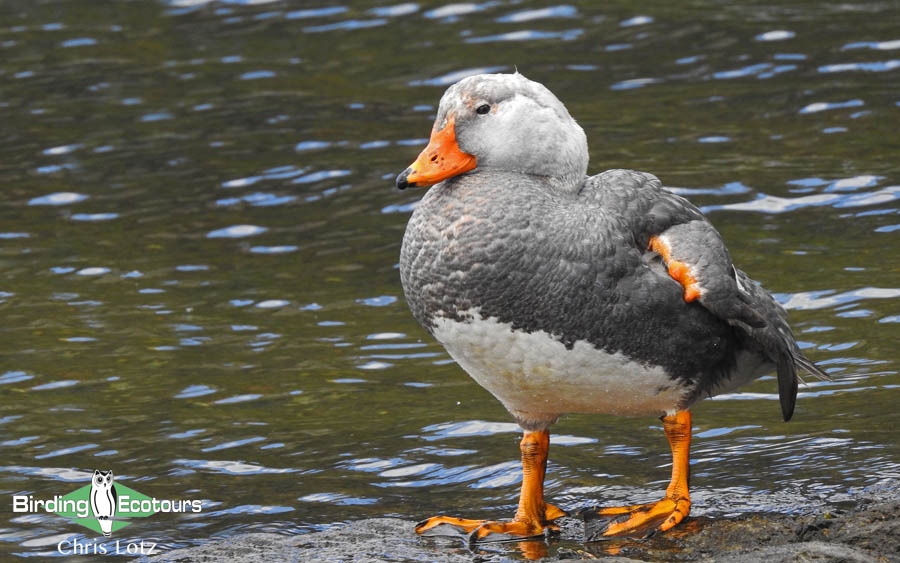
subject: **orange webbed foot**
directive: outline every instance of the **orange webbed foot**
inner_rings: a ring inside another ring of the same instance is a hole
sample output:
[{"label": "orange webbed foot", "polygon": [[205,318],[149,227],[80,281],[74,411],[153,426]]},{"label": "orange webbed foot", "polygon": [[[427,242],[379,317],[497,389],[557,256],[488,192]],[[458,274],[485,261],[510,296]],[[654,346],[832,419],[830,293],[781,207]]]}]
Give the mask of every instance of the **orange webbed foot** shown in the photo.
[{"label": "orange webbed foot", "polygon": [[559,526],[551,523],[555,519],[568,515],[565,511],[548,503],[545,507],[543,521],[531,521],[524,519],[516,519],[506,522],[465,519],[446,516],[436,516],[425,520],[417,524],[415,530],[417,534],[428,536],[465,536],[470,543],[485,541],[516,541],[525,538],[535,537],[559,531]]},{"label": "orange webbed foot", "polygon": [[670,529],[682,521],[690,513],[690,500],[686,498],[674,499],[668,497],[654,503],[617,507],[598,507],[582,511],[581,515],[585,522],[585,534],[587,541],[601,539],[622,537],[645,538]]},{"label": "orange webbed foot", "polygon": [[688,486],[689,466],[689,452],[691,432],[691,415],[689,411],[678,411],[662,418],[664,430],[671,447],[673,459],[671,480],[664,498],[657,502],[641,505],[588,509],[581,512],[585,525],[586,541],[620,537],[633,537],[642,538],[671,529],[689,515],[691,505]]},{"label": "orange webbed foot", "polygon": [[419,523],[414,530],[421,535],[436,535],[465,536],[471,544],[482,541],[507,541],[535,537],[560,531],[558,526],[550,522],[567,515],[565,511],[543,501],[543,487],[549,443],[549,430],[544,430],[526,431],[520,443],[520,450],[522,455],[523,477],[518,509],[514,518],[507,522],[463,519],[445,516],[435,516]]},{"label": "orange webbed foot", "polygon": [[427,536],[451,536],[467,538],[472,531],[488,521],[489,520],[480,520],[466,519],[439,515],[424,520],[416,524],[415,529],[416,534]]}]

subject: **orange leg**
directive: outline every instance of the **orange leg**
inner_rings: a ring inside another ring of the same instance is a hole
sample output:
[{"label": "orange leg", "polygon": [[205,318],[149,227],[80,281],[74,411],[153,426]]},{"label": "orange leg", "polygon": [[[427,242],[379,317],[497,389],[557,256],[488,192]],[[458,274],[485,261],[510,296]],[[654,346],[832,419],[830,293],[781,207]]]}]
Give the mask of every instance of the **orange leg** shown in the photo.
[{"label": "orange leg", "polygon": [[662,417],[664,429],[672,451],[673,461],[671,481],[667,489],[665,498],[657,502],[643,505],[590,509],[582,513],[586,523],[586,536],[595,537],[588,531],[589,527],[598,528],[592,521],[600,520],[600,534],[604,537],[646,537],[658,531],[666,531],[680,522],[690,513],[690,502],[688,486],[689,474],[689,453],[691,434],[691,415],[689,411],[678,411],[675,415]]},{"label": "orange leg", "polygon": [[522,455],[523,477],[518,509],[512,521],[504,522],[481,520],[473,520],[444,516],[435,516],[417,524],[415,530],[417,534],[440,535],[439,527],[446,525],[457,533],[461,531],[469,534],[470,541],[479,541],[494,533],[496,540],[518,539],[542,535],[546,529],[559,531],[559,527],[549,523],[553,520],[565,516],[566,512],[544,501],[543,488],[549,444],[549,430],[525,433],[519,447]]}]

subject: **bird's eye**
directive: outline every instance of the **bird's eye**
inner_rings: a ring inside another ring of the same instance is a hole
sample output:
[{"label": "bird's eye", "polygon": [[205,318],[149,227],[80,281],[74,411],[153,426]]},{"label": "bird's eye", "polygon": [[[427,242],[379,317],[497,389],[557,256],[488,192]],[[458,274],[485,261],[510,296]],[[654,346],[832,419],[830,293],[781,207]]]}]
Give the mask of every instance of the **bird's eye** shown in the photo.
[{"label": "bird's eye", "polygon": [[483,115],[489,113],[492,107],[488,104],[482,104],[476,109],[476,113],[480,115]]}]

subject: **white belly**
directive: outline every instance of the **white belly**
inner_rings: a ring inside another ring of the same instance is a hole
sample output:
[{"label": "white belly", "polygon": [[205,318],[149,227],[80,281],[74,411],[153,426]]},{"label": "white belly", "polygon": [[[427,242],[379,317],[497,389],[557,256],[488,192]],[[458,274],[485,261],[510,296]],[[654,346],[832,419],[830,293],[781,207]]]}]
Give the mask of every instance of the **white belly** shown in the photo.
[{"label": "white belly", "polygon": [[564,413],[599,413],[623,415],[662,414],[675,411],[687,389],[672,379],[659,367],[646,366],[628,359],[621,353],[607,353],[584,341],[578,341],[568,350],[560,341],[543,331],[529,333],[512,329],[511,324],[498,322],[494,317],[484,319],[475,311],[465,323],[439,317],[435,319],[434,334],[460,366],[489,391],[520,421],[535,426],[550,423]]}]

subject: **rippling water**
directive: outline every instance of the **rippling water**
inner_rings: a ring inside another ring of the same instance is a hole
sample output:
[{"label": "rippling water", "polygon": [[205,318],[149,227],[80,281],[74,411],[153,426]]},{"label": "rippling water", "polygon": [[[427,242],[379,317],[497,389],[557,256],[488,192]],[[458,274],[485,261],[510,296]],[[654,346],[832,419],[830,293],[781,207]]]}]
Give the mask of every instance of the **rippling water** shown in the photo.
[{"label": "rippling water", "polygon": [[[900,14],[894,3],[661,3],[548,4],[503,0],[480,3],[307,3],[177,0],[169,2],[20,3],[3,7],[0,31],[1,308],[4,316],[0,389],[0,496],[8,507],[13,493],[49,498],[86,485],[94,468],[115,470],[117,480],[156,498],[199,498],[205,503],[201,514],[155,516],[125,529],[121,540],[146,538],[174,547],[248,531],[300,532],[379,514],[418,519],[442,510],[468,517],[501,517],[516,506],[519,432],[499,403],[466,376],[412,320],[402,297],[396,266],[404,224],[422,192],[393,190],[392,181],[424,145],[443,88],[473,72],[518,70],[554,89],[589,134],[593,173],[614,166],[651,171],[704,209],[728,241],[735,262],[769,287],[789,310],[804,350],[839,380],[802,387],[794,421],[782,424],[772,377],[695,408],[694,513],[803,512],[885,478],[900,477],[897,338],[900,315],[898,119],[900,115]],[[667,481],[668,450],[657,419],[569,415],[554,428],[547,496],[564,507],[655,499]],[[80,527],[54,515],[6,512],[0,522],[0,555],[52,555],[61,539],[94,540]]]}]

